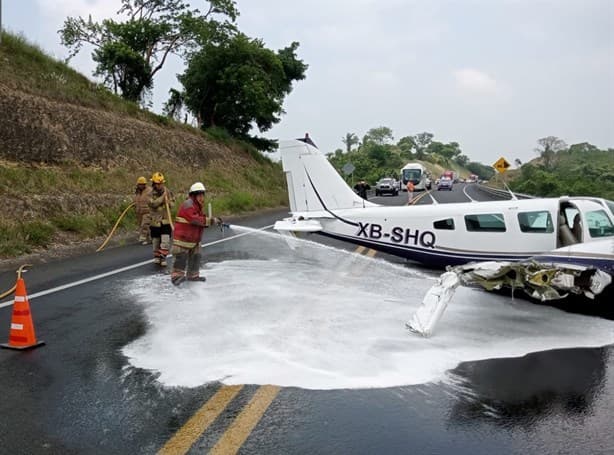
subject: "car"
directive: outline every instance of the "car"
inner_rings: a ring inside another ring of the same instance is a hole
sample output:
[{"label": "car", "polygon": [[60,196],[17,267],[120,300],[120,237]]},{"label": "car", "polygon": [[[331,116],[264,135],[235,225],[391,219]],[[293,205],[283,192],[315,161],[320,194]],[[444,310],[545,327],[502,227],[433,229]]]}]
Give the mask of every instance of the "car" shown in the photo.
[{"label": "car", "polygon": [[375,189],[375,195],[380,196],[386,194],[390,194],[396,197],[399,193],[399,186],[396,180],[392,178],[384,178],[379,180],[376,184]]},{"label": "car", "polygon": [[447,177],[441,177],[437,186],[437,190],[448,189],[446,190],[452,191],[453,183],[452,179],[451,179]]}]

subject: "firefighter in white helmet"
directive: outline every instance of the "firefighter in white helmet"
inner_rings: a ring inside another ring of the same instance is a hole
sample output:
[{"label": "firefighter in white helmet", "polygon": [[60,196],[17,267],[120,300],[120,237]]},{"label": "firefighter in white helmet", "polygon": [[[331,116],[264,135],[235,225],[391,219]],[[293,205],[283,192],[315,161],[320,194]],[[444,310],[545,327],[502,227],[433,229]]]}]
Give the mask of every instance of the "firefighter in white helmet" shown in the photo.
[{"label": "firefighter in white helmet", "polygon": [[[204,183],[196,182],[190,188],[188,197],[179,208],[175,221],[175,228],[173,234],[173,242],[172,253],[174,260],[171,276],[172,283],[177,286],[187,279],[189,281],[206,281],[205,277],[200,275],[200,243],[204,228],[208,226],[207,219],[203,211],[205,191]],[[222,222],[219,218],[213,218],[217,225]]]}]

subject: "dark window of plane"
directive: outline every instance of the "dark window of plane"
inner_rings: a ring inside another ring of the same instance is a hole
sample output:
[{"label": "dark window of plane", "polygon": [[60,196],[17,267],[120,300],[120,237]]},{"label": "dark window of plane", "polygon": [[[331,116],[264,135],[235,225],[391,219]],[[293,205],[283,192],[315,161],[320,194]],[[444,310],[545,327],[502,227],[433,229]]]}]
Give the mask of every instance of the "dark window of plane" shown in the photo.
[{"label": "dark window of plane", "polygon": [[434,222],[433,225],[435,229],[452,230],[456,229],[455,228],[453,219],[445,219],[443,220],[439,220]]},{"label": "dark window of plane", "polygon": [[465,223],[467,231],[484,232],[505,232],[506,230],[503,214],[477,214],[475,215],[464,215]]},{"label": "dark window of plane", "polygon": [[547,211],[534,211],[530,212],[522,212],[517,215],[521,232],[532,233],[550,233],[554,232],[554,229],[550,213]]}]

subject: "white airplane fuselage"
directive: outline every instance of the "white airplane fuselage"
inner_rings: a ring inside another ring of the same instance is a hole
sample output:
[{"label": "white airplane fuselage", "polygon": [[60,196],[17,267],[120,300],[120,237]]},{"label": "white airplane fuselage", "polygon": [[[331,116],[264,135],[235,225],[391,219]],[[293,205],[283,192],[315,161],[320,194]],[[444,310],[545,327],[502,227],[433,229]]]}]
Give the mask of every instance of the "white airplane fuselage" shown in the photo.
[{"label": "white airplane fuselage", "polygon": [[[614,257],[614,218],[608,201],[596,198],[578,198],[568,197],[403,206],[381,206],[362,199],[353,192],[328,161],[316,148],[300,141],[288,141],[280,145],[283,168],[286,174],[292,217],[277,222],[275,228],[280,231],[307,232],[316,233],[367,247],[436,267],[442,267],[476,261],[519,261],[575,243],[587,243],[595,241],[605,244],[610,239],[612,247],[585,255],[583,260],[594,261],[612,272]],[[572,219],[578,214],[579,226],[573,226],[575,233],[571,235]]]}]

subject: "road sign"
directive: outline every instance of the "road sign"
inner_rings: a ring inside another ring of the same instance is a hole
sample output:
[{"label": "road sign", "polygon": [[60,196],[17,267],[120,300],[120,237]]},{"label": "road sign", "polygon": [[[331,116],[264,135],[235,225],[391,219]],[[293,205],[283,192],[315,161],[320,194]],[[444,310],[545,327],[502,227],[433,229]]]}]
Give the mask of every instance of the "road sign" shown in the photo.
[{"label": "road sign", "polygon": [[348,162],[343,166],[342,171],[346,174],[344,175],[349,175],[353,173],[355,169],[355,167],[352,163]]},{"label": "road sign", "polygon": [[494,163],[493,166],[499,173],[503,173],[510,167],[510,163],[505,160],[506,159],[502,157]]}]

